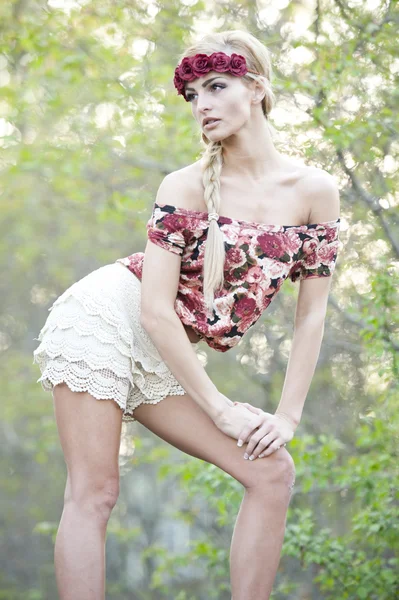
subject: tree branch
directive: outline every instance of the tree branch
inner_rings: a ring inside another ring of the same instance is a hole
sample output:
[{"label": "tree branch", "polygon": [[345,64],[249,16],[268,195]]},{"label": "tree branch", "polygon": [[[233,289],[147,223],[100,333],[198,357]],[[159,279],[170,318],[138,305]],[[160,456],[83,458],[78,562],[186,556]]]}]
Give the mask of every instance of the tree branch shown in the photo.
[{"label": "tree branch", "polygon": [[[365,329],[370,331],[374,331],[373,327],[369,325],[360,318],[346,311],[339,306],[335,298],[330,294],[328,302],[332,304],[337,311],[343,316],[345,320],[355,325],[359,328]],[[385,341],[396,351],[399,351],[399,343],[392,339],[391,335],[393,332],[386,329],[382,338]]]},{"label": "tree branch", "polygon": [[354,190],[358,193],[359,197],[364,201],[376,216],[378,216],[382,226],[397,256],[399,257],[399,240],[395,239],[393,234],[389,227],[382,208],[378,202],[378,199],[370,194],[364,189],[354,171],[347,166],[343,153],[341,149],[337,149],[336,153],[339,162],[344,171],[350,179]]}]

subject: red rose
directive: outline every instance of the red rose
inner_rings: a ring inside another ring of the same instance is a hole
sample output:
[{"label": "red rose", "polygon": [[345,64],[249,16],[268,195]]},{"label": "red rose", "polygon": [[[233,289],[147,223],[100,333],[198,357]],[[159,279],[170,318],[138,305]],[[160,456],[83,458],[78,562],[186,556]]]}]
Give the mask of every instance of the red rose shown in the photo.
[{"label": "red rose", "polygon": [[287,242],[286,247],[288,253],[292,255],[292,254],[296,254],[300,248],[302,243],[302,241],[297,232],[290,228],[285,232],[286,242]]},{"label": "red rose", "polygon": [[194,77],[200,77],[207,73],[211,68],[210,58],[205,54],[197,54],[195,57],[191,58],[191,63],[192,73]]},{"label": "red rose", "polygon": [[253,266],[248,270],[246,278],[246,281],[250,283],[257,283],[263,280],[264,278],[264,274],[262,268],[258,266]]},{"label": "red rose", "polygon": [[327,243],[321,245],[318,251],[318,257],[321,262],[326,265],[329,265],[333,260],[335,256],[336,252],[336,248],[334,244],[327,244]]},{"label": "red rose", "polygon": [[162,221],[167,231],[172,232],[181,231],[185,227],[186,223],[184,216],[175,214],[168,214],[163,217]]},{"label": "red rose", "polygon": [[231,56],[230,67],[229,72],[236,76],[242,76],[246,74],[247,70],[246,61],[244,57],[235,53],[234,52]]},{"label": "red rose", "polygon": [[196,313],[196,317],[197,329],[202,332],[206,332],[209,330],[209,326],[207,320],[207,318],[204,312],[205,308],[203,308],[203,312],[200,312]]},{"label": "red rose", "polygon": [[309,256],[313,254],[316,250],[319,244],[319,240],[312,238],[311,238],[304,241],[302,249],[303,249],[304,254]]},{"label": "red rose", "polygon": [[305,268],[309,268],[314,267],[320,263],[320,261],[316,252],[313,253],[308,255],[304,257],[303,262]]},{"label": "red rose", "polygon": [[231,329],[231,325],[229,322],[228,324],[222,323],[218,323],[210,327],[212,328],[211,329],[212,335],[214,337],[224,336],[223,335],[228,333]]},{"label": "red rose", "polygon": [[335,240],[337,236],[337,229],[336,229],[333,227],[327,227],[325,231],[325,236],[328,242],[331,242]]},{"label": "red rose", "polygon": [[256,303],[254,299],[245,297],[240,299],[237,303],[235,307],[235,313],[238,317],[242,318],[247,319],[252,316],[256,307]]},{"label": "red rose", "polygon": [[214,52],[210,57],[210,62],[211,70],[218,72],[226,72],[229,68],[231,62],[231,58],[227,55],[222,52]]},{"label": "red rose", "polygon": [[174,80],[174,84],[179,93],[180,93],[183,91],[184,87],[184,82],[181,78],[179,74],[179,67],[176,67],[175,71]]},{"label": "red rose", "polygon": [[258,236],[258,243],[263,253],[265,253],[269,258],[276,259],[281,258],[286,252],[286,240],[283,234],[277,233],[265,233]]},{"label": "red rose", "polygon": [[174,84],[179,94],[183,94],[186,100],[184,89],[185,83],[203,75],[212,70],[218,72],[229,72],[235,76],[244,76],[248,71],[245,57],[241,55],[234,53],[230,56],[222,52],[215,52],[209,56],[205,54],[201,53],[191,57],[187,57],[183,58],[180,64],[175,70],[174,79]]},{"label": "red rose", "polygon": [[190,81],[196,76],[193,76],[192,65],[192,61],[191,57],[186,57],[181,61],[178,73],[181,79],[185,80],[186,81]]},{"label": "red rose", "polygon": [[185,306],[192,315],[194,311],[199,310],[202,308],[199,303],[196,296],[193,294],[186,294],[188,295],[184,295],[184,300]]},{"label": "red rose", "polygon": [[234,266],[239,267],[246,263],[247,258],[245,253],[241,248],[232,247],[227,251],[225,259],[227,268]]}]

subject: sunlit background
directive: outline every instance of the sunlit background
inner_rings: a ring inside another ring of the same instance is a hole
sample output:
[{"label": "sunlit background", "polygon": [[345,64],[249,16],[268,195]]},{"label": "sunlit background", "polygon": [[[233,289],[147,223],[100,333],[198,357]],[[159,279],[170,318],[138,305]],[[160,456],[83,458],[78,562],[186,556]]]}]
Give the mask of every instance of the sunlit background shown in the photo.
[{"label": "sunlit background", "polygon": [[[158,186],[165,175],[199,159],[200,133],[187,105],[172,86],[178,57],[190,42],[211,30],[244,29],[257,36],[271,51],[276,104],[269,116],[276,148],[299,161],[324,169],[336,178],[341,194],[341,247],[331,289],[322,348],[300,426],[288,448],[296,463],[297,479],[287,519],[286,537],[272,600],[395,600],[398,592],[398,414],[398,270],[399,264],[398,123],[398,14],[396,1],[363,1],[177,2],[37,0],[13,1],[0,4],[0,93],[1,311],[0,315],[2,472],[0,599],[56,599],[53,557],[54,540],[62,510],[66,470],[55,425],[51,397],[36,382],[40,374],[31,357],[50,305],[70,284],[97,268],[145,248],[147,222]],[[137,423],[124,427],[121,445],[121,494],[109,524],[107,542],[107,599],[229,600],[229,545],[242,494],[240,485],[215,467],[176,451]],[[201,344],[197,356],[220,391],[233,400],[248,401],[272,413],[279,402],[292,340],[294,311],[299,285],[288,281],[272,305],[235,349],[221,355]]]}]

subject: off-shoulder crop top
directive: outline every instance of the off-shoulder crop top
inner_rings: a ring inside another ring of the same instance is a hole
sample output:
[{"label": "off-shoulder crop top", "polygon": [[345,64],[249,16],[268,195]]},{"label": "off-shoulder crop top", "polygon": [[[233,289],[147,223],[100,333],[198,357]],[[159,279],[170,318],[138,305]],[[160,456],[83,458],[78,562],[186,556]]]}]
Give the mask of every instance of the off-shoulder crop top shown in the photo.
[{"label": "off-shoulder crop top", "polygon": [[[305,225],[272,225],[241,220],[220,216],[217,222],[223,234],[226,253],[223,290],[215,292],[213,315],[209,315],[205,308],[202,289],[203,278],[202,271],[209,222],[207,213],[154,202],[152,215],[146,225],[148,240],[162,248],[181,256],[180,276],[174,308],[182,323],[190,326],[213,349],[224,352],[238,344],[245,332],[254,324],[276,296],[286,278],[294,282],[302,279],[331,276],[334,270],[338,251],[341,245],[339,238],[340,219]],[[122,263],[141,280],[145,252],[137,252],[114,262]]]}]

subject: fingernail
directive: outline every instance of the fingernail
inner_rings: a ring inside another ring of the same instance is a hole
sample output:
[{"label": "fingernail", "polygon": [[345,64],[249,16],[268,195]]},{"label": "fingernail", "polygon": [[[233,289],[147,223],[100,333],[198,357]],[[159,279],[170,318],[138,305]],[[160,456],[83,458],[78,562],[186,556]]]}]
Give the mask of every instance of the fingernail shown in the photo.
[{"label": "fingernail", "polygon": [[251,455],[249,458],[249,460],[253,460],[254,459],[254,455]]},{"label": "fingernail", "polygon": [[246,452],[244,455],[244,459],[248,460],[246,459],[248,459],[248,455]]},{"label": "fingernail", "polygon": [[258,458],[261,458],[265,455],[263,453],[259,455]]},{"label": "fingernail", "polygon": [[242,440],[238,440],[237,446],[238,445],[240,448],[243,444],[243,441]]}]

